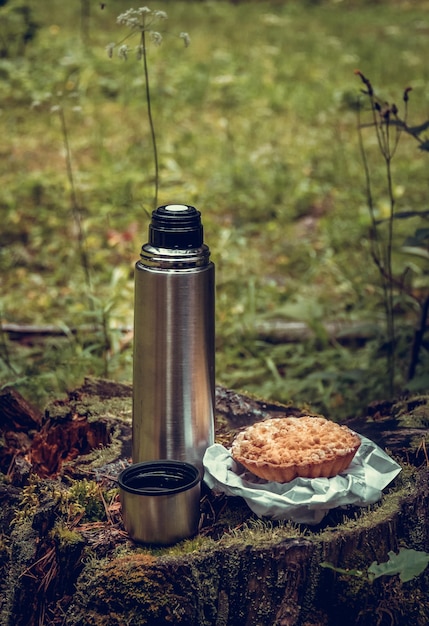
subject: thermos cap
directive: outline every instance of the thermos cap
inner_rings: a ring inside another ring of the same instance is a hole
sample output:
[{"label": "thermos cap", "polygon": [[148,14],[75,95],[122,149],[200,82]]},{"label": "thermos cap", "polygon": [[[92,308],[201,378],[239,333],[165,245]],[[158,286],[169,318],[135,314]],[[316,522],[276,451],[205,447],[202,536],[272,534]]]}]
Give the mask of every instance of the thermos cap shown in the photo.
[{"label": "thermos cap", "polygon": [[200,212],[192,206],[179,204],[172,204],[159,207],[153,211],[151,224],[149,226],[149,243],[156,248],[177,249],[189,249],[200,248],[203,244],[203,229]]}]

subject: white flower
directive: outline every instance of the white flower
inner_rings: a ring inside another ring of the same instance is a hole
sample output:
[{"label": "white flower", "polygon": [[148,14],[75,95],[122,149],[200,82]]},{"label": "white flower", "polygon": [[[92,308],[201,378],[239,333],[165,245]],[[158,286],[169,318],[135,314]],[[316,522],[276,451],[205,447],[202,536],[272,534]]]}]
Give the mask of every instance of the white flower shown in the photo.
[{"label": "white flower", "polygon": [[134,9],[130,9],[125,12],[118,15],[117,19],[117,23],[119,24],[123,24],[127,25],[129,20],[133,15]]},{"label": "white flower", "polygon": [[142,16],[146,14],[152,12],[146,7],[142,7],[139,9],[129,9],[117,17],[117,23],[135,29],[141,28],[142,24]]},{"label": "white flower", "polygon": [[156,10],[158,11],[154,11],[154,16],[159,19],[164,20],[164,19],[168,19],[167,13],[166,12],[161,10]]},{"label": "white flower", "polygon": [[142,45],[140,45],[136,47],[136,57],[139,62],[142,59],[144,51],[144,46]]},{"label": "white flower", "polygon": [[191,41],[189,34],[186,32],[181,32],[179,36],[182,40],[183,39],[185,47],[187,47],[190,45]]},{"label": "white flower", "polygon": [[106,50],[109,58],[112,58],[113,54],[113,51],[115,47],[115,43],[110,43],[106,46]]},{"label": "white flower", "polygon": [[129,49],[127,45],[125,44],[124,44],[120,46],[118,50],[118,56],[123,59],[127,61]]},{"label": "white flower", "polygon": [[163,39],[162,34],[156,31],[150,31],[150,36],[154,44],[159,45],[161,45]]}]

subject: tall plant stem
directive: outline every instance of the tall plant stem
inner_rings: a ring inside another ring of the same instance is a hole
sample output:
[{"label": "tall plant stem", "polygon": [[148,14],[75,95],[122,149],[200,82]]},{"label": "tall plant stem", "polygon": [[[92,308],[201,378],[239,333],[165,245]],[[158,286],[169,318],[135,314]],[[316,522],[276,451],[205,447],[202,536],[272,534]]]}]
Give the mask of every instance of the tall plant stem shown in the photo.
[{"label": "tall plant stem", "polygon": [[[387,359],[389,391],[393,396],[396,365],[396,343],[394,309],[394,282],[392,262],[393,244],[393,234],[395,199],[393,188],[392,172],[391,163],[399,141],[400,133],[397,132],[394,141],[391,136],[391,111],[384,111],[376,99],[371,89],[370,99],[374,126],[380,150],[385,162],[387,191],[389,200],[389,208],[387,241],[383,248],[384,254],[379,267],[384,291],[387,339]],[[374,227],[378,229],[377,222],[373,220]]]},{"label": "tall plant stem", "polygon": [[387,243],[383,246],[382,240],[379,230],[379,224],[376,218],[369,165],[363,139],[360,115],[360,106],[358,110],[358,131],[359,147],[363,164],[365,177],[366,196],[371,222],[370,232],[371,254],[374,262],[379,272],[383,294],[383,302],[385,314],[387,342],[387,368],[389,392],[393,396],[396,365],[395,352],[396,344],[394,316],[393,282],[392,265],[393,231],[395,200],[393,189],[391,165],[391,155],[389,151],[389,135],[380,129],[375,113],[374,101],[371,97],[371,104],[374,124],[380,149],[386,164],[388,194],[390,203],[389,214]]},{"label": "tall plant stem", "polygon": [[387,323],[388,345],[389,383],[391,396],[394,391],[394,385],[396,365],[396,338],[395,327],[394,304],[393,270],[392,263],[393,239],[393,226],[394,220],[395,198],[393,190],[391,163],[390,154],[385,157],[388,194],[390,203],[388,225],[388,234],[386,248],[385,268],[386,272],[386,282],[388,303],[387,304]]},{"label": "tall plant stem", "polygon": [[143,58],[145,81],[145,89],[147,106],[148,118],[151,136],[154,161],[154,174],[155,178],[154,183],[154,209],[156,209],[158,204],[159,176],[159,168],[157,146],[156,136],[152,113],[151,102],[151,98],[149,76],[146,47],[146,39],[145,30],[143,29],[141,33],[141,43]]},{"label": "tall plant stem", "polygon": [[65,149],[67,174],[70,186],[71,204],[73,218],[77,229],[78,243],[81,262],[85,277],[85,282],[89,290],[91,287],[91,282],[89,262],[86,245],[85,235],[82,224],[82,216],[77,197],[76,188],[74,178],[70,146],[67,126],[63,108],[60,105],[58,109],[60,118],[64,145]]}]

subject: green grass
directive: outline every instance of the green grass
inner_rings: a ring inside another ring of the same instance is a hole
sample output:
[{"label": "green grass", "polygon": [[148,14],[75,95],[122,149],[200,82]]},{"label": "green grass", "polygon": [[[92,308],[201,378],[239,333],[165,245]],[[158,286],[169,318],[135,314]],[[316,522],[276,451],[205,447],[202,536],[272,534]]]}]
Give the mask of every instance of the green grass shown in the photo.
[{"label": "green grass", "polygon": [[[206,235],[217,269],[217,382],[285,401],[305,402],[336,418],[359,412],[367,402],[386,393],[385,362],[380,356],[381,339],[363,349],[349,350],[327,340],[320,325],[323,320],[369,320],[383,325],[383,309],[377,273],[370,259],[367,236],[369,220],[365,202],[364,177],[358,146],[354,108],[361,86],[353,71],[359,67],[387,100],[400,100],[404,87],[413,85],[410,107],[412,123],[428,119],[429,102],[427,52],[428,2],[344,2],[148,2],[149,7],[168,11],[163,45],[148,49],[154,114],[161,168],[159,204],[178,201],[194,204],[202,211]],[[76,384],[87,374],[103,374],[119,379],[131,380],[131,345],[122,345],[121,328],[133,325],[133,266],[146,235],[153,194],[153,163],[144,96],[143,67],[133,59],[108,58],[104,47],[126,35],[116,24],[116,15],[133,5],[122,1],[92,4],[87,44],[82,39],[81,3],[26,1],[40,30],[19,56],[10,42],[9,57],[0,58],[0,133],[1,290],[0,315],[4,322],[56,324],[69,328],[93,326],[99,330],[34,346],[20,347],[3,337],[0,365],[1,382],[12,382],[39,402]],[[410,137],[404,137],[393,168],[401,209],[427,209],[427,157]],[[50,108],[59,104],[64,108],[91,269],[91,290],[85,285],[70,197],[59,115]],[[316,339],[302,344],[272,345],[260,340],[254,326],[265,318],[306,320],[316,331]],[[369,128],[366,141],[381,215],[385,201],[384,168]],[[403,388],[410,332],[402,330],[398,386]],[[415,320],[411,307],[403,304],[398,309],[398,325]],[[12,1],[0,10],[5,25],[12,7],[25,2]],[[188,31],[193,42],[186,50],[177,34]],[[416,261],[422,284],[428,278],[423,264]],[[403,223],[400,243],[412,226]]]}]

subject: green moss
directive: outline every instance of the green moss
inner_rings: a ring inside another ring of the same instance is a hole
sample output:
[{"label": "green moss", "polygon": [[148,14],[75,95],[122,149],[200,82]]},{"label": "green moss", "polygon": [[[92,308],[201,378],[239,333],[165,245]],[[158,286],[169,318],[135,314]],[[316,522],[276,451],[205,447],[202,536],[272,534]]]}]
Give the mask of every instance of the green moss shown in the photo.
[{"label": "green moss", "polygon": [[83,513],[82,521],[92,522],[97,521],[102,521],[106,519],[106,512],[104,502],[105,502],[102,490],[99,484],[91,480],[84,479],[75,481],[67,491],[62,504],[62,508],[63,512],[68,511],[74,515],[79,513]]},{"label": "green moss", "polygon": [[16,623],[15,616],[21,613],[22,609],[23,596],[21,593],[21,580],[25,582],[25,574],[34,563],[38,538],[37,534],[34,530],[30,519],[25,518],[18,524],[14,524],[11,530],[10,541],[10,558],[6,574],[4,578],[1,582],[0,605],[0,624],[11,625]]},{"label": "green moss", "polygon": [[179,542],[171,546],[165,547],[148,548],[143,551],[155,557],[166,556],[180,556],[194,553],[209,549],[216,545],[215,541],[206,537],[197,535],[196,537]]},{"label": "green moss", "polygon": [[85,479],[72,481],[71,485],[67,486],[59,481],[42,479],[35,475],[31,475],[29,482],[22,490],[21,498],[14,517],[13,524],[18,525],[25,520],[32,521],[35,515],[40,514],[47,507],[56,514],[68,520],[81,514],[81,522],[106,521],[106,515],[105,502],[110,502],[118,489],[103,490],[97,482]]},{"label": "green moss", "polygon": [[67,524],[62,521],[56,523],[50,534],[52,539],[54,539],[60,551],[65,551],[69,549],[74,546],[82,544],[83,540],[82,536],[76,529],[70,528]]},{"label": "green moss", "polygon": [[[135,553],[131,555],[120,556],[113,559],[91,560],[78,582],[74,604],[69,613],[68,624],[93,626],[112,626],[127,624],[151,625],[165,623],[188,623],[187,613],[192,612],[192,587],[189,588],[189,599],[176,594],[174,586],[175,572],[169,570],[167,562],[165,570],[156,567],[157,559],[149,554]],[[176,574],[183,577],[184,571]]]},{"label": "green moss", "polygon": [[25,518],[32,517],[36,511],[39,504],[39,499],[37,494],[39,481],[39,478],[34,475],[30,477],[29,483],[24,487],[22,491],[20,505],[16,513],[13,523],[19,523],[25,519]]},{"label": "green moss", "polygon": [[78,402],[74,403],[73,407],[77,415],[87,417],[89,422],[103,418],[108,420],[110,419],[119,420],[130,423],[132,419],[132,401],[131,397],[109,397],[108,399],[92,395],[86,396]]},{"label": "green moss", "polygon": [[71,418],[72,414],[72,409],[69,404],[65,404],[61,402],[55,401],[46,406],[45,410],[45,414],[47,418],[53,419],[57,422],[65,421]]},{"label": "green moss", "polygon": [[89,453],[84,456],[86,457],[80,459],[82,465],[89,465],[94,469],[104,466],[120,458],[122,451],[122,443],[120,439],[120,428],[115,427],[111,435],[111,442],[110,444],[93,450]]},{"label": "green moss", "polygon": [[54,508],[64,499],[65,487],[58,481],[42,479],[35,474],[31,474],[27,485],[24,486],[21,493],[21,497],[19,505],[16,510],[14,518],[12,522],[13,525],[18,525],[25,520],[32,520],[36,514],[40,513],[45,507]]},{"label": "green moss", "polygon": [[11,552],[10,540],[8,536],[2,533],[0,536],[0,572],[1,580],[4,580],[6,568],[10,560]]},{"label": "green moss", "polygon": [[223,545],[257,545],[261,547],[269,545],[289,539],[304,537],[309,535],[308,529],[304,526],[288,521],[273,522],[269,520],[257,519],[251,519],[243,524],[239,528],[233,529],[222,537],[220,541]]},{"label": "green moss", "polygon": [[400,425],[407,428],[429,428],[429,396],[425,395],[419,395],[397,403],[392,408],[392,415],[397,417]]}]

